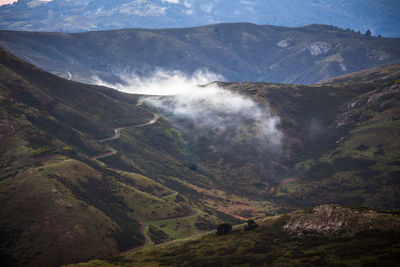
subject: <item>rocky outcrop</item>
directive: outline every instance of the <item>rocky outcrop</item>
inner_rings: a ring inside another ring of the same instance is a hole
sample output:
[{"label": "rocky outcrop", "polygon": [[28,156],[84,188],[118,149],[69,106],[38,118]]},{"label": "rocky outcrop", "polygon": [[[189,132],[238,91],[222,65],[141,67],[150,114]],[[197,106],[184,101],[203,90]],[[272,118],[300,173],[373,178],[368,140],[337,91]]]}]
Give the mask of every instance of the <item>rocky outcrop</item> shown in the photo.
[{"label": "rocky outcrop", "polygon": [[311,55],[315,56],[327,53],[328,52],[331,50],[332,46],[330,43],[324,42],[315,42],[307,47],[306,49]]},{"label": "rocky outcrop", "polygon": [[298,212],[292,214],[283,228],[285,230],[291,234],[299,236],[310,234],[319,234],[331,236],[333,235],[350,236],[358,232],[379,227],[379,222],[386,214],[379,213],[375,211],[347,208],[336,205],[321,205],[306,211]]}]

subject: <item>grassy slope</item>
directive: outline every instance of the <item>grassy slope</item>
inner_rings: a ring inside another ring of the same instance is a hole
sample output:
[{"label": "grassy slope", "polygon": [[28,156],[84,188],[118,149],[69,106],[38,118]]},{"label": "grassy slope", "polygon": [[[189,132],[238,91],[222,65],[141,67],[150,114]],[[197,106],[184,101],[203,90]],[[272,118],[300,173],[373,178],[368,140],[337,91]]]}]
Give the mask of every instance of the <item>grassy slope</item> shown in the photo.
[{"label": "grassy slope", "polygon": [[[67,77],[66,71],[72,72],[74,80],[90,79],[94,75],[112,79],[112,73],[117,70],[141,72],[145,75],[149,70],[160,67],[170,70],[180,70],[191,73],[200,68],[205,68],[222,75],[231,81],[261,81],[303,83],[313,83],[335,76],[381,65],[399,63],[399,39],[368,37],[329,26],[317,25],[295,28],[262,26],[246,23],[227,23],[193,28],[156,30],[134,29],[80,33],[76,34],[0,31],[0,39],[2,47],[23,58],[31,61],[46,70]],[[329,43],[330,50],[318,55],[322,48],[315,48],[314,55],[310,53],[310,45],[319,42]],[[283,40],[283,46],[277,45]]]},{"label": "grassy slope", "polygon": [[293,176],[297,181],[280,186],[277,194],[281,196],[289,196],[295,198],[300,198],[312,204],[324,202],[384,208],[399,208],[399,162],[400,109],[399,86],[397,82],[391,82],[354,98],[349,102],[350,106],[345,106],[338,115],[332,128],[342,129],[347,127],[350,131],[336,140],[336,146],[319,157],[299,163],[294,167],[299,176]]},{"label": "grassy slope", "polygon": [[[307,206],[325,203],[340,203],[350,205],[362,205],[378,208],[399,208],[398,181],[399,112],[399,82],[400,74],[397,66],[387,66],[369,76],[370,70],[360,74],[355,74],[352,83],[338,84],[324,84],[312,86],[254,83],[221,83],[223,87],[246,94],[261,103],[268,102],[275,113],[281,117],[281,127],[285,134],[285,139],[282,157],[277,159],[281,168],[269,169],[276,181],[263,190],[268,200],[286,205]],[[214,146],[206,157],[201,158],[204,164],[213,168],[224,168],[217,159]],[[263,194],[259,189],[248,184],[242,184],[240,190]],[[234,183],[240,183],[242,175],[233,175],[224,179],[236,179]],[[375,82],[366,82],[358,83],[354,81],[359,80],[365,81],[365,77]],[[266,160],[258,160],[259,165]]]},{"label": "grassy slope", "polygon": [[[54,202],[48,207],[40,206],[33,216],[34,231],[25,225],[24,217],[14,219],[15,225],[2,220],[4,240],[2,247],[2,258],[21,263],[32,264],[47,259],[55,264],[70,262],[70,258],[56,253],[58,249],[48,250],[50,254],[36,253],[43,244],[63,233],[55,224],[50,223],[51,235],[44,235],[43,243],[33,246],[27,245],[38,238],[43,220],[38,214],[44,214],[47,209],[57,211],[56,207],[65,201],[79,207],[78,203],[84,203],[93,215],[78,219],[73,216],[75,209],[65,208],[72,216],[58,215],[66,218],[64,232],[78,239],[84,237],[79,225],[93,225],[95,220],[103,222],[96,234],[107,241],[96,239],[94,251],[72,247],[77,260],[106,255],[103,251],[112,252],[129,248],[142,242],[138,221],[149,221],[191,213],[189,206],[203,205],[204,214],[191,218],[185,224],[180,221],[157,224],[147,231],[156,240],[167,240],[214,227],[220,217],[234,222],[232,217],[224,215],[221,211],[246,217],[259,216],[267,212],[273,214],[279,211],[274,202],[289,208],[313,204],[339,202],[350,204],[366,204],[379,207],[396,208],[398,164],[397,147],[392,145],[398,135],[396,93],[389,91],[397,83],[394,77],[378,83],[309,86],[256,83],[222,84],[226,88],[254,97],[260,104],[269,102],[273,111],[281,117],[286,140],[283,154],[274,162],[274,173],[263,173],[263,168],[254,168],[254,164],[263,164],[263,154],[254,154],[242,161],[248,148],[225,147],[201,150],[198,155],[201,161],[198,168],[194,168],[181,137],[168,121],[162,119],[151,127],[131,128],[122,131],[120,138],[106,144],[118,150],[117,155],[103,159],[110,168],[102,168],[88,158],[104,151],[104,146],[95,140],[111,136],[113,127],[144,123],[152,117],[151,113],[136,106],[137,97],[121,94],[113,90],[70,82],[45,73],[1,51],[1,128],[0,150],[2,198],[1,214],[8,214],[5,207],[31,207],[36,196],[25,197],[15,185],[19,178],[29,174],[26,183],[39,188],[36,193],[50,199],[54,188],[61,192],[63,201]],[[63,168],[72,160],[76,162],[78,173],[89,173],[90,179],[72,176],[71,168]],[[369,173],[361,172],[362,164],[369,163],[374,152],[378,158],[371,168],[365,168]],[[313,119],[324,130],[315,134],[310,131]],[[173,190],[181,192],[170,201],[162,198]],[[67,253],[68,243],[60,241],[56,248]],[[392,142],[379,143],[382,132],[391,138]],[[37,174],[39,185],[31,182],[34,177],[30,171]],[[333,184],[349,184],[344,191]],[[347,161],[356,164],[356,168],[348,169]],[[348,105],[356,100],[360,102],[349,110]],[[87,104],[86,97],[95,99],[96,103]],[[246,170],[252,170],[252,177],[246,177]],[[332,164],[334,172],[325,173],[319,170],[330,170]],[[218,158],[228,155],[222,163]],[[254,183],[247,183],[246,178],[251,178]],[[376,100],[368,103],[370,97]],[[372,179],[359,180],[364,177]]]},{"label": "grassy slope", "polygon": [[400,260],[398,256],[399,251],[400,223],[398,214],[383,213],[370,210],[350,209],[334,205],[332,206],[320,206],[313,209],[303,210],[275,217],[269,217],[258,221],[259,226],[251,231],[245,231],[240,227],[235,227],[232,233],[216,237],[215,232],[201,237],[193,237],[191,241],[185,240],[164,245],[132,254],[101,261],[93,261],[75,266],[219,266],[284,266],[303,265],[312,266],[316,265],[333,266],[362,266],[366,265],[381,266],[395,266]]},{"label": "grassy slope", "polygon": [[[170,200],[162,198],[174,192],[164,186],[144,176],[134,173],[101,167],[89,158],[104,151],[104,146],[96,140],[111,135],[115,126],[136,125],[146,122],[152,118],[152,114],[141,108],[136,107],[137,97],[119,93],[110,89],[71,82],[46,73],[12,56],[4,51],[0,51],[1,60],[0,85],[0,99],[1,103],[0,146],[1,228],[2,242],[0,248],[1,260],[10,265],[16,264],[33,265],[58,265],[98,257],[102,257],[137,246],[143,242],[143,237],[140,231],[140,221],[149,221],[191,214],[192,209],[185,197],[175,197]],[[218,223],[218,218],[212,214],[207,223]]]}]

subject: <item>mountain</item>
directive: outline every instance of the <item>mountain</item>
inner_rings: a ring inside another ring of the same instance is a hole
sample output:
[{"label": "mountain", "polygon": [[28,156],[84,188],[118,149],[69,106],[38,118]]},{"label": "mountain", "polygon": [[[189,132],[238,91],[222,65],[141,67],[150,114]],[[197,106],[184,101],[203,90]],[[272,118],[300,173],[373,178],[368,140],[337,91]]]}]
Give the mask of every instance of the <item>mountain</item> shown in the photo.
[{"label": "mountain", "polygon": [[354,208],[348,208],[337,205],[324,205],[275,217],[268,217],[258,221],[258,227],[247,231],[243,230],[243,225],[239,225],[233,228],[233,232],[223,235],[216,235],[215,231],[204,236],[182,240],[137,253],[101,260],[84,263],[84,266],[212,266],[283,266],[292,266],[296,265],[307,266],[347,266],[351,265],[394,266],[398,265],[399,259],[398,241],[400,236],[400,223],[398,213],[394,213]]},{"label": "mountain", "polygon": [[[144,96],[122,93],[109,88],[70,81],[48,73],[0,49],[0,105],[0,190],[1,260],[7,265],[59,265],[106,257],[136,248],[141,248],[210,231],[223,221],[237,224],[249,218],[262,218],[302,208],[331,203],[393,210],[399,208],[399,96],[400,66],[394,65],[351,75],[351,80],[313,85],[278,84],[257,82],[217,82],[194,88],[202,94],[199,99],[191,95]],[[178,113],[188,106],[191,112]],[[381,240],[374,233],[372,242]]]},{"label": "mountain", "polygon": [[94,83],[95,76],[112,83],[119,81],[121,75],[149,76],[152,72],[160,68],[166,71],[179,71],[191,75],[199,69],[205,69],[223,76],[229,81],[259,81],[312,84],[336,76],[378,66],[398,63],[400,59],[400,39],[369,37],[330,26],[316,25],[294,28],[263,26],[245,23],[219,24],[194,28],[150,30],[140,29],[133,29],[80,33],[74,34],[4,31],[0,31],[0,45],[5,49],[45,70],[63,77],[75,80]]},{"label": "mountain", "polygon": [[364,33],[367,29],[371,29],[374,35],[382,35],[388,37],[400,37],[400,32],[397,26],[400,21],[399,14],[400,6],[397,0],[354,0],[350,1],[338,0],[334,1],[318,0],[309,1],[305,0],[292,1],[288,0],[280,0],[264,1],[260,0],[248,1],[237,1],[221,0],[217,1],[205,0],[198,1],[192,0],[134,0],[116,0],[112,1],[96,0],[75,1],[61,0],[20,0],[12,5],[5,5],[0,7],[0,29],[35,31],[53,31],[74,32],[94,30],[104,30],[126,28],[163,28],[190,27],[225,22],[246,22],[294,27],[316,23],[339,26],[343,28],[350,28]]}]

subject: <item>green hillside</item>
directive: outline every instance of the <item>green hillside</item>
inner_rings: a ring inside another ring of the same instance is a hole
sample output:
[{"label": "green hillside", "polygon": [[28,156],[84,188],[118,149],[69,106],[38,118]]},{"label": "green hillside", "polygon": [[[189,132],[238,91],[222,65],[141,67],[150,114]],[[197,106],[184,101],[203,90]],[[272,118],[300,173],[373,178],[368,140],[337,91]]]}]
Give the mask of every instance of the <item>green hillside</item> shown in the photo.
[{"label": "green hillside", "polygon": [[213,232],[201,237],[194,237],[190,240],[183,240],[128,255],[74,265],[72,266],[322,266],[397,266],[399,261],[399,253],[400,221],[397,213],[383,212],[365,209],[346,208],[336,205],[324,205],[279,216],[265,218],[257,221],[258,227],[249,231],[243,230],[243,225],[235,227],[231,233],[224,235],[218,236]]},{"label": "green hillside", "polygon": [[[153,245],[211,231],[223,220],[235,224],[250,218],[258,219],[301,208],[333,203],[374,208],[399,209],[399,106],[399,66],[390,66],[352,75],[349,80],[333,80],[329,83],[309,86],[250,82],[217,84],[225,89],[250,98],[262,108],[270,108],[272,114],[280,118],[279,129],[282,133],[283,143],[278,147],[264,147],[251,120],[240,127],[231,127],[228,135],[215,129],[200,136],[197,127],[185,127],[187,123],[146,104],[138,106],[140,96],[121,93],[112,89],[69,81],[47,73],[0,49],[0,220],[2,241],[0,247],[1,262],[5,265],[56,266],[112,256],[134,248],[145,250]],[[167,260],[164,264],[186,264],[179,253]],[[335,244],[324,239],[318,253]],[[392,255],[387,242],[379,253]],[[198,265],[202,261],[196,255],[186,254]],[[124,127],[115,138],[109,138],[117,127]],[[382,242],[374,233],[370,242]],[[362,234],[357,240],[363,242],[369,237]],[[154,121],[155,111],[164,116]],[[221,250],[220,254],[232,253],[237,250]],[[304,240],[297,240],[295,246],[302,246]],[[363,261],[366,254],[358,252]],[[326,258],[328,263],[338,258]],[[228,121],[236,119],[231,117],[223,118]],[[386,215],[396,221],[398,217]],[[286,250],[291,251],[292,242]]]},{"label": "green hillside", "polygon": [[[151,120],[153,114],[140,107],[136,107],[138,97],[120,93],[111,89],[87,85],[65,80],[44,72],[0,50],[0,99],[1,103],[0,130],[0,165],[0,220],[2,240],[0,246],[1,262],[8,266],[20,265],[41,266],[53,266],[112,255],[141,245],[144,241],[141,225],[154,221],[171,218],[185,218],[193,214],[193,206],[200,206],[188,201],[185,197],[155,181],[140,174],[113,169],[106,165],[100,166],[92,157],[107,152],[106,144],[97,141],[112,135],[113,127],[122,126],[141,125]],[[211,210],[195,217],[191,226],[182,233],[179,227],[163,237],[169,240],[178,237],[183,237],[189,232],[205,230],[204,225],[214,226],[219,221],[217,212]]]},{"label": "green hillside", "polygon": [[99,76],[105,80],[114,81],[118,80],[115,74],[128,73],[132,72],[140,76],[148,76],[153,69],[179,70],[185,73],[191,74],[198,69],[206,69],[224,76],[229,81],[260,81],[310,84],[336,76],[378,66],[399,63],[400,57],[400,39],[369,37],[327,25],[312,25],[294,28],[271,26],[263,26],[247,23],[226,23],[192,28],[170,29],[130,29],[69,34],[61,33],[6,31],[0,31],[0,46],[20,57],[54,74],[80,81],[91,81],[93,76]]}]

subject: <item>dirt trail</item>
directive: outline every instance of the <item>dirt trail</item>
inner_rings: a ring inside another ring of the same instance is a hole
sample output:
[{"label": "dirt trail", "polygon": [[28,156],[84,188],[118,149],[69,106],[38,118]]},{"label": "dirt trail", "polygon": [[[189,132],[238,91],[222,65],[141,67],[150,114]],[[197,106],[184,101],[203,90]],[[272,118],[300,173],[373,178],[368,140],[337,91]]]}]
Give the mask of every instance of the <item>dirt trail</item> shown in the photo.
[{"label": "dirt trail", "polygon": [[[114,129],[114,135],[108,138],[100,140],[98,142],[102,143],[120,138],[120,131],[124,129],[134,127],[134,128],[138,128],[146,126],[151,125],[157,122],[160,117],[160,116],[154,113],[152,113],[154,117],[148,122],[143,124],[136,125],[123,127],[119,127]],[[117,150],[114,149],[109,147],[106,147],[109,151],[90,158],[98,163],[101,167],[102,166],[106,165],[103,162],[99,161],[99,159],[111,156],[117,154]]]},{"label": "dirt trail", "polygon": [[[149,225],[149,224],[161,221],[165,221],[178,219],[182,219],[192,217],[197,215],[201,212],[197,209],[193,209],[193,213],[185,216],[171,217],[148,222],[148,223],[140,223],[142,224],[141,228],[141,232],[145,239],[143,244],[125,251],[117,254],[122,256],[122,254],[135,251],[145,247],[150,243],[151,239],[146,233],[146,229]],[[120,138],[120,131],[127,128],[133,127],[138,128],[146,126],[151,125],[157,122],[160,116],[154,113],[152,113],[154,117],[148,122],[143,124],[136,125],[123,127],[119,127],[114,129],[114,135],[108,138],[100,140],[98,142],[102,143]],[[111,156],[117,154],[117,150],[109,147],[106,147],[109,151],[98,155],[91,158],[93,160],[97,162],[100,166],[104,166],[105,164],[99,160],[99,159]],[[178,194],[178,192],[172,191],[172,193],[168,195],[161,198],[167,198]],[[139,100],[136,106],[139,106],[143,104],[143,100]]]},{"label": "dirt trail", "polygon": [[147,233],[146,232],[146,228],[153,223],[159,222],[162,221],[167,221],[172,220],[189,218],[197,215],[201,212],[200,211],[196,209],[193,209],[193,213],[189,215],[183,216],[171,217],[148,222],[149,223],[142,223],[141,230],[142,235],[144,236],[145,240],[143,244],[138,246],[119,253],[118,256],[120,256],[127,253],[136,251],[141,249],[145,247],[149,244],[151,240]]}]

